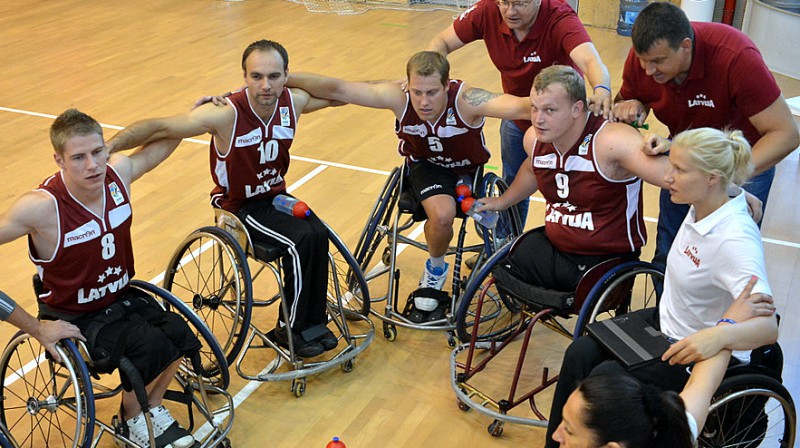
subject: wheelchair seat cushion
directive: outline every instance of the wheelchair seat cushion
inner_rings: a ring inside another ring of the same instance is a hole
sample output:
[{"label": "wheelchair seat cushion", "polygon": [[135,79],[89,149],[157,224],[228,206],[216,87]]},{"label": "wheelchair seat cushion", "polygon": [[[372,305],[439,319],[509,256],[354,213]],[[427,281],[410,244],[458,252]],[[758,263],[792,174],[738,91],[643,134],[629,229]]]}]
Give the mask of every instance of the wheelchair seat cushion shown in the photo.
[{"label": "wheelchair seat cushion", "polygon": [[503,293],[511,296],[533,309],[536,312],[541,311],[548,308],[552,308],[557,315],[568,316],[572,314],[574,309],[574,292],[566,292],[549,289],[534,285],[522,279],[514,272],[510,266],[505,263],[499,263],[492,270],[492,274],[495,279],[497,288]]},{"label": "wheelchair seat cushion", "polygon": [[265,242],[253,241],[254,256],[257,260],[268,263],[276,260],[281,257],[284,251],[283,251],[278,247]]}]

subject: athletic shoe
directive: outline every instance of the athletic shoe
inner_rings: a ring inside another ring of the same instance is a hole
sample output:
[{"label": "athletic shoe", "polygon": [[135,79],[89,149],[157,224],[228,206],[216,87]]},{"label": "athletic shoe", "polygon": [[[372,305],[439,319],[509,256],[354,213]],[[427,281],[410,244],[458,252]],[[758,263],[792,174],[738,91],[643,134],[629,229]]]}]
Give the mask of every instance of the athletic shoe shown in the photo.
[{"label": "athletic shoe", "polygon": [[[449,265],[447,262],[443,267],[431,267],[430,260],[427,260],[419,284],[419,288],[430,288],[438,290],[442,290],[448,273]],[[438,301],[434,298],[430,297],[414,297],[414,303],[416,308],[421,311],[429,312],[435,310],[438,305]]]},{"label": "athletic shoe", "polygon": [[[293,331],[292,330],[295,353],[298,356],[304,358],[309,358],[318,356],[324,352],[325,350],[319,342],[315,341],[307,341],[299,334]],[[268,337],[274,342],[280,346],[287,349],[289,348],[287,327],[278,325],[268,333]]]},{"label": "athletic shoe", "polygon": [[182,428],[176,420],[171,415],[168,409],[161,405],[150,410],[157,447],[163,446],[166,448],[188,448],[193,446],[195,442],[194,438],[186,429]]},{"label": "athletic shoe", "polygon": [[[132,418],[127,420],[125,423],[128,429],[128,433],[126,437],[137,445],[145,448],[149,447],[149,443],[150,439],[148,430],[144,415],[141,411],[139,414]],[[121,442],[117,445],[125,446]]]},{"label": "athletic shoe", "polygon": [[325,327],[325,331],[323,335],[318,337],[314,341],[319,343],[323,348],[326,351],[332,350],[338,346],[338,339],[330,329],[326,328]]}]

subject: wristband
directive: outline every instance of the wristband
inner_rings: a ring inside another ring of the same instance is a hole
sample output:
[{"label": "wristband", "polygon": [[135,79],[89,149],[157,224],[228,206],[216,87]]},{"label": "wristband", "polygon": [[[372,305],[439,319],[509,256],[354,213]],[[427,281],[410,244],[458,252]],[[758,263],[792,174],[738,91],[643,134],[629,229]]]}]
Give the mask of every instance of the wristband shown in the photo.
[{"label": "wristband", "polygon": [[717,325],[721,324],[722,323],[735,324],[737,323],[735,320],[727,318],[723,318],[719,320],[718,320],[716,324]]},{"label": "wristband", "polygon": [[600,84],[595,86],[594,85],[593,91],[596,91],[596,89],[601,88],[607,90],[611,95],[612,91],[611,88],[605,85]]}]

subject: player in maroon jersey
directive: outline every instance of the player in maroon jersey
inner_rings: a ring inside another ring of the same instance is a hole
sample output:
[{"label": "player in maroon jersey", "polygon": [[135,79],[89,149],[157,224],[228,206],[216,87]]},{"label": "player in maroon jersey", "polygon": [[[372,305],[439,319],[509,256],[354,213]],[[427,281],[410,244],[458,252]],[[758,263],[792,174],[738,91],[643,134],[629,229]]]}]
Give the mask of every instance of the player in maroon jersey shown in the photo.
[{"label": "player in maroon jersey", "polygon": [[[74,323],[81,333],[66,336],[85,337],[91,355],[101,370],[114,371],[121,356],[128,358],[139,371],[146,385],[155,438],[159,446],[188,447],[195,443],[191,434],[179,426],[162,403],[163,396],[184,355],[200,348],[199,343],[182,318],[150,303],[127,288],[134,273],[130,231],[132,216],[129,194],[130,184],[164,160],[177,146],[178,140],[158,140],[128,156],[119,153],[109,157],[99,123],[84,113],[71,108],[59,116],[51,127],[51,139],[55,151],[54,158],[61,171],[48,178],[38,189],[20,196],[0,220],[0,244],[28,235],[29,254],[43,282],[38,298],[43,318],[57,318]],[[145,447],[149,442],[149,432],[129,378],[121,372],[123,387],[121,416],[130,430],[130,438]],[[45,345],[52,351],[51,341]]]},{"label": "player in maroon jersey", "polygon": [[[474,176],[479,166],[488,161],[490,154],[485,145],[482,129],[486,116],[507,119],[523,119],[528,117],[530,109],[527,98],[489,92],[469,85],[460,80],[449,80],[449,63],[445,57],[433,51],[421,51],[412,56],[407,63],[408,92],[404,92],[396,82],[354,82],[305,73],[293,74],[288,84],[301,88],[318,97],[375,108],[391,110],[396,116],[395,131],[400,139],[398,150],[407,160],[410,172],[409,178],[415,198],[420,202],[428,218],[424,228],[429,255],[419,284],[420,288],[442,289],[448,273],[448,266],[444,258],[453,234],[453,222],[456,215],[456,183],[461,175]],[[422,289],[423,295],[415,296],[415,306],[419,311],[430,312],[438,306],[437,298],[424,296],[427,289]]]},{"label": "player in maroon jersey", "polygon": [[288,52],[278,42],[262,40],[250,44],[244,51],[242,62],[246,87],[227,98],[225,107],[204,104],[187,113],[171,117],[144,120],[127,127],[108,142],[111,151],[130,148],[161,138],[185,138],[209,132],[212,136],[210,151],[210,170],[215,186],[211,194],[213,206],[222,208],[236,214],[247,228],[253,239],[284,249],[284,289],[290,312],[288,323],[281,320],[270,336],[278,344],[288,348],[288,336],[292,335],[296,355],[303,357],[314,357],[337,346],[339,340],[326,326],[328,259],[322,255],[328,251],[328,230],[314,213],[304,220],[282,213],[271,204],[276,194],[286,194],[284,177],[290,164],[289,152],[300,114],[332,105],[330,101],[317,99],[302,90],[285,88],[288,76]]}]

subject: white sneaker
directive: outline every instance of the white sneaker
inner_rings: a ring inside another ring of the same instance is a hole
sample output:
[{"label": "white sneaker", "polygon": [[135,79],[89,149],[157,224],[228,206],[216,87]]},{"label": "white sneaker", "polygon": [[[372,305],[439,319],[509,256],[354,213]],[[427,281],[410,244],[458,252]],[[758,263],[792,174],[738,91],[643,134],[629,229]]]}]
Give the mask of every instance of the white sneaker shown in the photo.
[{"label": "white sneaker", "polygon": [[162,445],[158,442],[166,443],[165,448],[188,448],[194,446],[195,440],[189,432],[180,426],[176,420],[172,417],[168,409],[162,405],[160,405],[150,410],[154,431],[154,435],[157,440],[157,444]]},{"label": "white sneaker", "polygon": [[[449,268],[449,264],[447,262],[443,267],[433,268],[430,263],[430,260],[427,260],[419,284],[419,288],[431,288],[441,290],[443,287],[446,280]],[[438,306],[438,302],[435,298],[421,297],[415,297],[415,306],[418,310],[427,312],[435,310]]]},{"label": "white sneaker", "polygon": [[150,447],[149,446],[150,437],[145,418],[141,411],[138,415],[130,419],[125,422],[128,428],[128,439],[140,446],[144,448]]}]

